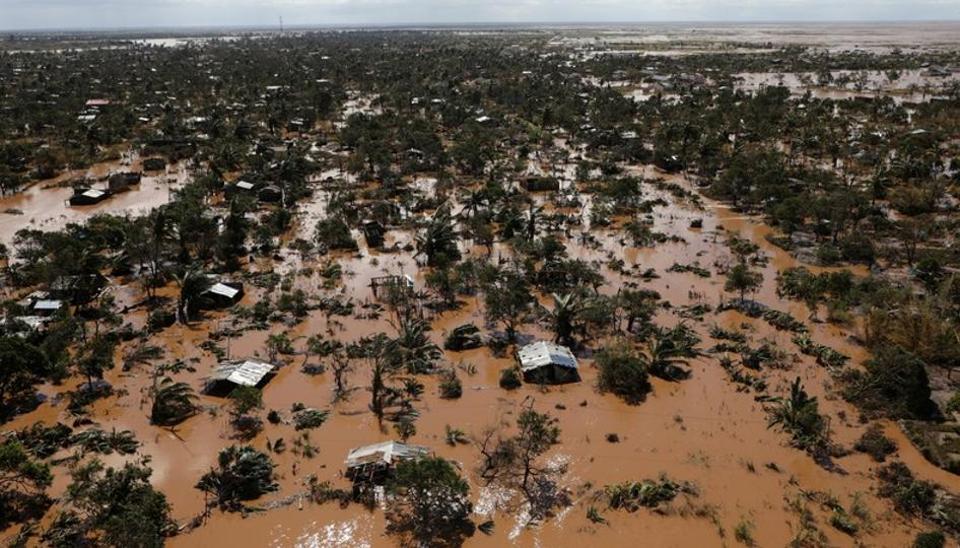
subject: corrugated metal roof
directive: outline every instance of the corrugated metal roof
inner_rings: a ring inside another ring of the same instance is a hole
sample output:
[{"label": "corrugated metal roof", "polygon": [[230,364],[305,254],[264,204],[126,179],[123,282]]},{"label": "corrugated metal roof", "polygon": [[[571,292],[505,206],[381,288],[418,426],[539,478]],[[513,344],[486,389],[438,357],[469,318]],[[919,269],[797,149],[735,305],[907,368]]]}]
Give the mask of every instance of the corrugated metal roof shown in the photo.
[{"label": "corrugated metal roof", "polygon": [[105,195],[105,192],[97,189],[88,189],[82,193],[82,197],[83,196],[96,199],[101,197]]},{"label": "corrugated metal roof", "polygon": [[218,282],[211,286],[207,291],[207,293],[210,293],[223,296],[229,299],[233,299],[239,292],[237,288]]},{"label": "corrugated metal roof", "polygon": [[407,460],[417,458],[426,455],[430,450],[425,446],[409,445],[394,441],[388,441],[356,448],[350,451],[345,462],[348,468],[376,462],[382,462],[389,465],[396,460]]},{"label": "corrugated metal roof", "polygon": [[225,381],[242,386],[256,386],[268,374],[274,370],[275,366],[268,363],[255,360],[246,360],[241,362],[225,363],[216,368],[211,378],[214,381]]},{"label": "corrugated metal roof", "polygon": [[250,190],[254,188],[254,186],[252,183],[245,181],[238,181],[235,186],[238,188],[246,190]]},{"label": "corrugated metal roof", "polygon": [[521,348],[517,354],[521,366],[521,370],[526,371],[552,364],[573,369],[577,369],[578,365],[576,359],[568,348],[546,341],[539,341],[527,345]]},{"label": "corrugated metal roof", "polygon": [[33,307],[36,310],[59,310],[62,306],[62,301],[56,300],[38,300]]}]

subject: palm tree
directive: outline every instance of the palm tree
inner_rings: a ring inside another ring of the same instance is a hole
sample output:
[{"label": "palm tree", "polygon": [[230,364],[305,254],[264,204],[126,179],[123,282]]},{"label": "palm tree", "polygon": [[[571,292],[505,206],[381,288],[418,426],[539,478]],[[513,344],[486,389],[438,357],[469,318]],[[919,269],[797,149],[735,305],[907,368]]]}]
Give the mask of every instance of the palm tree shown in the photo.
[{"label": "palm tree", "polygon": [[180,323],[187,325],[198,300],[203,293],[209,289],[212,284],[211,279],[199,269],[195,268],[191,268],[182,275],[177,277],[177,282],[180,288],[177,309],[177,318]]},{"label": "palm tree", "polygon": [[150,420],[152,424],[164,426],[173,426],[197,413],[198,407],[196,403],[197,397],[194,391],[189,384],[181,382],[175,382],[169,377],[165,377],[152,388],[153,403],[151,409]]},{"label": "palm tree", "polygon": [[649,373],[665,380],[676,381],[689,377],[690,373],[681,367],[688,365],[688,350],[679,344],[666,332],[657,333],[648,343],[645,352]]},{"label": "palm tree", "polygon": [[425,230],[416,237],[417,256],[426,255],[428,266],[438,266],[449,260],[456,260],[460,258],[460,254],[457,244],[457,234],[448,207],[445,205],[440,207],[430,220]]},{"label": "palm tree", "polygon": [[571,347],[575,345],[573,335],[576,320],[582,309],[582,302],[578,293],[571,293],[560,295],[553,293],[552,296],[554,305],[552,311],[549,311],[549,316],[552,323],[555,335],[554,343],[559,343]]},{"label": "palm tree", "polygon": [[405,369],[408,373],[413,374],[427,373],[433,369],[436,362],[442,355],[441,349],[429,339],[427,333],[430,329],[429,324],[422,320],[401,315],[398,327],[398,335],[392,348],[392,358],[397,367]]}]

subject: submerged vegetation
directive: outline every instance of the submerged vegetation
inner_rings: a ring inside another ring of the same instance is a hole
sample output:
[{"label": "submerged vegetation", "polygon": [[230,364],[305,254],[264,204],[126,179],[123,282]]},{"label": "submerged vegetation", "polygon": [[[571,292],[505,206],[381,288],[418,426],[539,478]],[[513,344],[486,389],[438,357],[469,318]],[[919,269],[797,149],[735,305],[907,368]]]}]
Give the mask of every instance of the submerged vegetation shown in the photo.
[{"label": "submerged vegetation", "polygon": [[[0,198],[6,202],[0,258],[4,319],[0,333],[0,528],[12,544],[158,546],[180,533],[187,541],[269,543],[254,513],[274,513],[298,525],[290,506],[365,503],[378,529],[405,546],[457,546],[490,535],[498,545],[510,542],[614,544],[624,523],[700,518],[688,543],[809,546],[892,543],[932,546],[960,533],[955,496],[960,482],[935,484],[907,468],[900,427],[925,458],[910,463],[960,469],[960,379],[960,258],[957,247],[960,195],[960,83],[948,67],[960,64],[955,47],[862,50],[707,39],[633,42],[634,31],[608,33],[585,29],[518,29],[508,32],[394,31],[257,33],[157,47],[122,36],[37,36],[0,38]],[[344,535],[375,534],[326,513],[318,519]],[[637,463],[663,466],[659,480],[644,480]],[[887,510],[883,528],[870,524],[875,509]],[[550,527],[560,515],[576,526]],[[830,493],[806,486],[830,481]]]}]

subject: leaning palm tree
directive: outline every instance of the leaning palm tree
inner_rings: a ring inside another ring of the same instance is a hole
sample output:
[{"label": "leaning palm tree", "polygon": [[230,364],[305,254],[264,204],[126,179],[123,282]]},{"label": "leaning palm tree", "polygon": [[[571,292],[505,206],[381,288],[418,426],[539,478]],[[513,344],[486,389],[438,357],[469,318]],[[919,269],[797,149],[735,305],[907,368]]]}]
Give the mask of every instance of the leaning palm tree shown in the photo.
[{"label": "leaning palm tree", "polygon": [[648,343],[645,352],[650,374],[669,381],[677,381],[689,377],[690,371],[681,367],[688,365],[689,349],[683,344],[678,343],[670,331],[658,332]]},{"label": "leaning palm tree", "polygon": [[177,309],[177,318],[180,323],[187,325],[191,316],[195,309],[201,295],[211,287],[212,281],[207,275],[200,270],[195,268],[191,268],[182,275],[175,277],[180,288]]},{"label": "leaning palm tree", "polygon": [[181,382],[175,382],[169,377],[165,377],[153,387],[152,392],[153,402],[150,417],[151,424],[166,426],[173,426],[194,415],[198,411],[197,396],[189,384]]}]

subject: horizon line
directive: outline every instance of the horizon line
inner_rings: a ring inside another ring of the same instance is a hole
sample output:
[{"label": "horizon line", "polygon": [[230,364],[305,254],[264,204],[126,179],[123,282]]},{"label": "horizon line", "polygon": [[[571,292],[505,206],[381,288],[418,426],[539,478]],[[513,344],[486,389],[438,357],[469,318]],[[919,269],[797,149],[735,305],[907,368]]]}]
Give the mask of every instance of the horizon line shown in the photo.
[{"label": "horizon line", "polygon": [[[451,21],[445,22],[345,23],[296,23],[283,25],[283,32],[330,29],[353,30],[397,30],[477,28],[497,29],[502,28],[525,29],[577,27],[592,27],[611,28],[619,26],[656,25],[820,25],[825,26],[842,24],[853,25],[907,25],[926,24],[947,25],[960,23],[960,19],[926,19],[793,19],[754,19],[744,20],[722,19],[710,20],[706,19],[672,20],[663,19],[622,21],[497,21],[475,22]],[[64,27],[0,28],[0,33],[7,35],[49,33],[103,33],[146,32],[237,30],[245,31],[280,32],[282,28],[277,24],[213,24],[197,25],[186,24],[180,25],[92,27]]]}]

